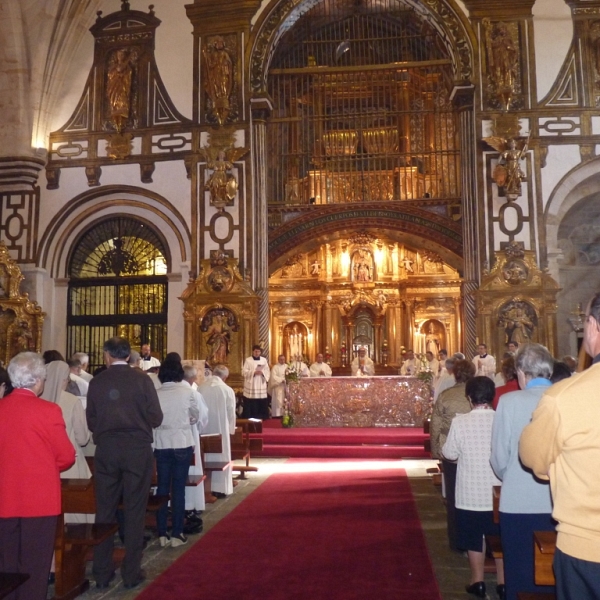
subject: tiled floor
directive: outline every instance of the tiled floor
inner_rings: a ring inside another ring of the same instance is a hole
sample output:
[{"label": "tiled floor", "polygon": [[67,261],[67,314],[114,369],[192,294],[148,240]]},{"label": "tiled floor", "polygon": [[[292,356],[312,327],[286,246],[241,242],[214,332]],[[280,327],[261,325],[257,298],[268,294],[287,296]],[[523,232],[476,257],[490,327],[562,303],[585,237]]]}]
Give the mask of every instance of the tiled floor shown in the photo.
[{"label": "tiled floor", "polygon": [[[464,588],[470,578],[467,558],[449,550],[446,539],[445,513],[440,488],[433,485],[430,477],[425,470],[435,463],[427,460],[403,460],[401,465],[408,473],[422,523],[426,539],[443,600],[468,600],[469,596],[465,593]],[[272,473],[285,469],[286,459],[254,459],[253,463],[260,467],[258,473],[251,474],[235,488],[234,494],[208,507],[202,516],[204,524],[203,534],[189,536],[190,544],[176,548],[160,548],[157,538],[153,538],[144,552],[143,567],[147,574],[147,580],[140,588],[133,590],[125,590],[119,576],[108,590],[97,591],[92,580],[90,590],[78,598],[85,600],[113,599],[126,600],[133,599],[178,557],[185,552],[220,520],[228,514]],[[494,578],[490,577],[488,581],[488,600],[496,600]],[[53,588],[50,588],[48,598],[52,598]]]}]

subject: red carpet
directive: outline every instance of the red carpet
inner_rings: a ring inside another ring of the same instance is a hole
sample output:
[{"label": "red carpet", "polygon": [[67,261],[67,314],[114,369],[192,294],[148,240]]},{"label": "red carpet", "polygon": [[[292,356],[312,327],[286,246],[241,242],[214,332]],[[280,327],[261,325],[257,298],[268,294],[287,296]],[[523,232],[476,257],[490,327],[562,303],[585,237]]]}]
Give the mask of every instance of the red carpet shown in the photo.
[{"label": "red carpet", "polygon": [[[289,473],[273,475],[188,551],[139,596],[137,600],[162,600],[173,597],[177,600],[226,600],[239,598],[246,600],[366,600],[441,600],[430,562],[408,481],[403,470],[389,467],[365,469],[366,462],[355,463],[357,470],[297,472],[306,467],[333,469],[334,461],[303,461],[291,460]],[[347,466],[349,461],[336,462]]]},{"label": "red carpet", "polygon": [[430,458],[430,454],[424,450],[424,441],[430,437],[420,428],[345,428],[335,427],[313,428],[282,428],[280,419],[271,419],[263,422],[263,433],[256,436],[263,438],[263,449],[262,453],[252,452],[254,456],[275,457],[325,458],[386,459],[413,458]]}]

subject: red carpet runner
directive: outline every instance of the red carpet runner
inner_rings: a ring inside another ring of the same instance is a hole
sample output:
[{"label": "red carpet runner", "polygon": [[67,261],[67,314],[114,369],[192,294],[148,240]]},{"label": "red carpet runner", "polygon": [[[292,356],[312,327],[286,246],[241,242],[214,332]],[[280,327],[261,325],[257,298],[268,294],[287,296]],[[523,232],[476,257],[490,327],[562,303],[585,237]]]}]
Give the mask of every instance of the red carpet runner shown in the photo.
[{"label": "red carpet runner", "polygon": [[[210,531],[139,596],[137,600],[205,600],[251,599],[270,600],[346,600],[371,598],[381,600],[441,600],[407,478],[403,470],[393,468],[367,469],[368,462],[340,461],[307,461],[291,460],[289,473],[272,475],[254,492]],[[324,471],[339,465],[356,465],[356,471]],[[299,472],[305,467],[314,471]]]}]

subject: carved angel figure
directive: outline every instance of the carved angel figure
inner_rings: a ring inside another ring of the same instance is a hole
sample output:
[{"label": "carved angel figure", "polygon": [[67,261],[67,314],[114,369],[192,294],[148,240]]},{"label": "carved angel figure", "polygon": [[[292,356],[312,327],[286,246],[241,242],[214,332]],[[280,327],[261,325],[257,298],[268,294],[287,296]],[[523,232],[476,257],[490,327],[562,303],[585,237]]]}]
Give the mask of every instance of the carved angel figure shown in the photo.
[{"label": "carved angel figure", "polygon": [[525,178],[525,174],[522,170],[520,164],[528,149],[528,140],[520,143],[518,148],[517,141],[513,138],[509,140],[499,137],[488,137],[483,140],[500,153],[500,160],[494,169],[492,174],[492,178],[497,185],[504,188],[506,196],[509,200],[513,200],[521,195],[521,182]]},{"label": "carved angel figure", "polygon": [[213,171],[207,180],[204,189],[210,192],[210,203],[222,211],[224,207],[232,204],[237,192],[238,186],[237,179],[230,171],[233,167],[233,163],[247,152],[247,148],[235,148],[231,147],[224,150],[211,147],[203,147],[201,152],[207,162],[207,167]]}]

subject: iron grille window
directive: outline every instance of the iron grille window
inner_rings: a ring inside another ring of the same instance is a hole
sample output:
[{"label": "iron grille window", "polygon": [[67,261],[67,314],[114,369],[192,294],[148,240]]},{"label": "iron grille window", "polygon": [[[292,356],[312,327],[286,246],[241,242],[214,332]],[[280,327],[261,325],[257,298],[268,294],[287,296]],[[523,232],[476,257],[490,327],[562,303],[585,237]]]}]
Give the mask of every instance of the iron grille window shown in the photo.
[{"label": "iron grille window", "polygon": [[269,72],[269,89],[275,107],[268,125],[269,157],[268,165],[270,202],[285,204],[315,204],[459,197],[459,160],[456,118],[449,96],[452,85],[452,66],[438,36],[414,11],[398,7],[398,3],[365,0],[359,3],[336,0],[326,0],[304,14],[281,40]]},{"label": "iron grille window", "polygon": [[103,363],[102,348],[105,340],[113,336],[128,338],[133,348],[138,348],[144,343],[150,343],[154,352],[163,357],[166,349],[168,294],[166,245],[155,231],[146,224],[128,217],[118,217],[99,223],[84,234],[76,244],[70,261],[67,324],[68,333],[67,348],[68,356],[80,350],[90,354],[90,368],[94,369]]}]

